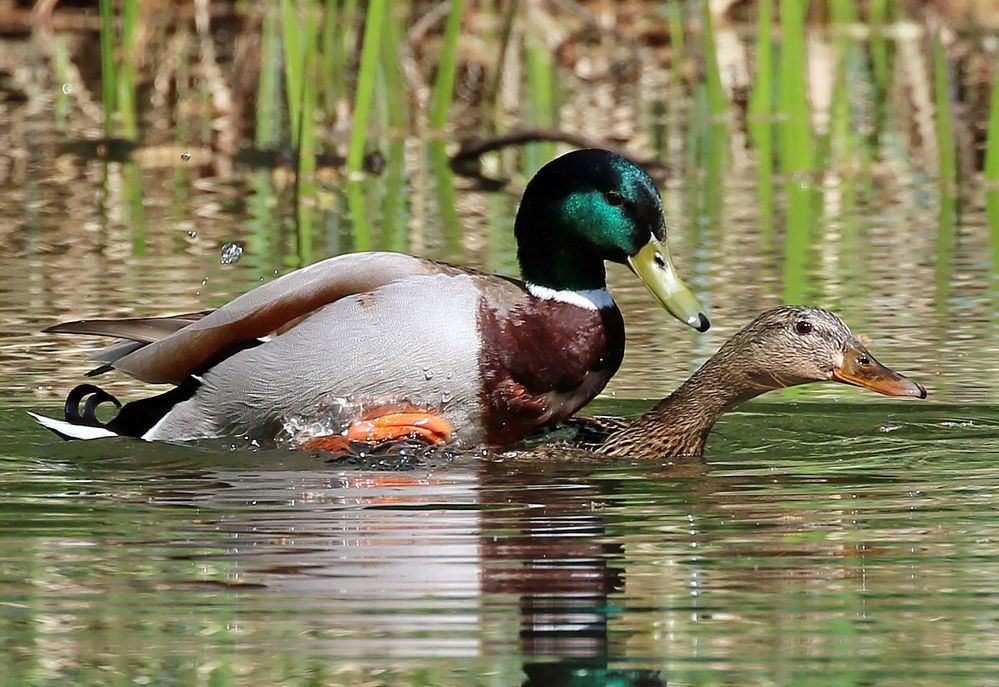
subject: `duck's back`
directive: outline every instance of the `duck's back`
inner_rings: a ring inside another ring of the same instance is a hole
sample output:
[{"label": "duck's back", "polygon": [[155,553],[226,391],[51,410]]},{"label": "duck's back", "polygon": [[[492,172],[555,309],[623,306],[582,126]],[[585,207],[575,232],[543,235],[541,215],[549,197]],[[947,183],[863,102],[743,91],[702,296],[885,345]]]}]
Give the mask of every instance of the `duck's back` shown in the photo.
[{"label": "duck's back", "polygon": [[196,438],[228,434],[269,435],[287,421],[321,419],[332,424],[392,406],[412,406],[436,412],[447,408],[446,418],[474,441],[481,433],[477,407],[479,341],[477,337],[475,314],[479,299],[470,275],[461,274],[412,277],[344,298],[323,307],[287,331],[262,344],[229,357],[202,375],[202,385],[190,400],[178,405],[147,438]]}]

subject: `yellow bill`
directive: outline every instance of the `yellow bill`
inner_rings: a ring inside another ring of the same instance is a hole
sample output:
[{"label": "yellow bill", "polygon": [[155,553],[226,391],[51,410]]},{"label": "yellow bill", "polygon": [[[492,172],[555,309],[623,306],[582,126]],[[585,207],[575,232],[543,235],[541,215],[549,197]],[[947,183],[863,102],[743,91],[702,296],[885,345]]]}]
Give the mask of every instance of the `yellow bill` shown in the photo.
[{"label": "yellow bill", "polygon": [[653,236],[648,243],[636,254],[628,258],[629,266],[665,308],[675,317],[689,326],[701,332],[707,331],[710,326],[710,322],[703,312],[699,302],[677,274],[667,247]]}]

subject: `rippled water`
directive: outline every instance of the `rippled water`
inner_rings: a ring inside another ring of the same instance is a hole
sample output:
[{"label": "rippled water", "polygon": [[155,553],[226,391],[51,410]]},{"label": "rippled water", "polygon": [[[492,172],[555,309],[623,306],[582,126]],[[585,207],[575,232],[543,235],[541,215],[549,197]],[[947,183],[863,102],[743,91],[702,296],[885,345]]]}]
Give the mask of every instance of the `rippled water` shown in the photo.
[{"label": "rippled water", "polygon": [[999,671],[999,523],[997,519],[999,412],[975,406],[756,404],[724,420],[712,441],[712,457],[663,466],[612,462],[536,462],[525,456],[440,457],[403,471],[379,470],[377,464],[337,467],[305,455],[236,453],[122,441],[62,444],[29,425],[18,408],[0,412],[8,447],[0,458],[0,673],[8,684],[111,684],[117,679],[154,684],[729,684],[733,679],[754,684],[990,684]]}]

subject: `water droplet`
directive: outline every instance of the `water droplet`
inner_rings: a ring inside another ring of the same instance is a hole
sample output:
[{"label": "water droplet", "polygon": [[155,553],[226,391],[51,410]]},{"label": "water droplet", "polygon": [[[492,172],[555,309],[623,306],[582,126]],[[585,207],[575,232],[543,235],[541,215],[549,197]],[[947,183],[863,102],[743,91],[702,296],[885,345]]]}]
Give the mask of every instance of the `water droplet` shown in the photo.
[{"label": "water droplet", "polygon": [[424,376],[427,381],[432,380],[434,375],[433,372],[428,369],[424,371]]},{"label": "water droplet", "polygon": [[896,424],[890,422],[886,422],[879,426],[879,431],[883,433],[887,433],[895,431],[901,428]]},{"label": "water droplet", "polygon": [[191,154],[188,152],[183,152],[181,155],[181,159],[186,162],[191,160]]},{"label": "water droplet", "polygon": [[227,242],[222,246],[220,260],[221,264],[232,264],[239,261],[243,252],[243,248],[239,245],[233,242]]},{"label": "water droplet", "polygon": [[450,401],[452,397],[452,393],[449,391],[444,391],[441,397],[441,401],[442,403],[446,403]]},{"label": "water droplet", "polygon": [[196,239],[198,234],[196,230],[192,229],[186,232],[187,236],[191,239]]},{"label": "water droplet", "polygon": [[208,280],[207,278],[203,278],[202,282],[201,280],[201,285],[203,286],[207,285]]},{"label": "water droplet", "polygon": [[62,93],[66,95],[68,95],[71,93],[72,89],[71,85],[68,83],[66,83],[62,85]]}]

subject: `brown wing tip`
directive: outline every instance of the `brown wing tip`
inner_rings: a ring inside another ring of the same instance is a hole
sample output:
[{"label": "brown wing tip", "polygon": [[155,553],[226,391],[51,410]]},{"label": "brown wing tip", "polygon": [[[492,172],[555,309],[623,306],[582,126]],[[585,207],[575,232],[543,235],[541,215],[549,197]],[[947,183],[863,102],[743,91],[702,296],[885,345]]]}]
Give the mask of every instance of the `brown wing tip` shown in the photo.
[{"label": "brown wing tip", "polygon": [[89,321],[85,320],[78,321],[65,322],[52,325],[43,329],[42,332],[47,333],[83,333],[78,330],[79,327],[84,326]]}]

